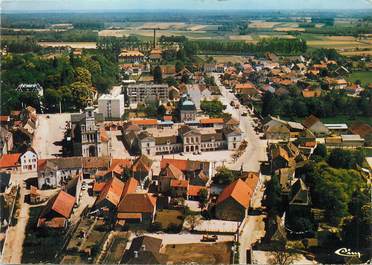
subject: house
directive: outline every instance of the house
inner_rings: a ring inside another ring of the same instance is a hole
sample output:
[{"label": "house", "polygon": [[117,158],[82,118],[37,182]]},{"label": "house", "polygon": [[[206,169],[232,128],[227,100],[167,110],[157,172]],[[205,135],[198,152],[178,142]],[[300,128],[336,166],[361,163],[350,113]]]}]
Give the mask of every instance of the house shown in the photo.
[{"label": "house", "polygon": [[302,123],[303,125],[317,136],[320,137],[324,137],[330,134],[330,132],[328,128],[316,117],[313,115],[311,115],[304,119],[304,120]]},{"label": "house", "polygon": [[217,65],[212,63],[208,63],[210,64],[204,64],[203,67],[203,71],[206,72],[217,72]]},{"label": "house", "polygon": [[100,193],[94,205],[94,209],[99,209],[104,212],[106,213],[110,213],[114,210],[115,210],[119,203],[124,189],[124,185],[125,185],[121,180],[115,177],[113,177],[108,181],[106,182],[104,187]]},{"label": "house", "polygon": [[141,156],[140,156],[135,160],[134,161],[131,169],[134,177],[139,181],[141,185],[143,185],[146,179],[151,179],[152,177],[152,171],[151,169],[153,162],[148,156],[142,154]]},{"label": "house", "polygon": [[68,181],[66,185],[63,186],[61,190],[65,191],[67,193],[75,198],[75,204],[78,205],[80,200],[80,194],[82,185],[82,181],[83,179],[82,175],[78,175],[74,177],[69,181]]},{"label": "house", "polygon": [[0,126],[0,156],[10,153],[13,149],[13,134],[3,126]]},{"label": "house", "polygon": [[170,182],[170,192],[172,197],[180,197],[187,198],[189,186],[189,182],[188,180],[180,179],[171,179]]},{"label": "house", "polygon": [[219,219],[231,221],[241,221],[245,218],[247,214],[247,210],[250,206],[250,202],[253,192],[246,183],[242,179],[238,179],[226,187],[224,189],[218,197],[216,205],[216,217]]},{"label": "house", "polygon": [[366,138],[367,136],[372,134],[372,128],[369,124],[363,123],[353,123],[349,129],[350,132],[354,134],[359,135],[363,138]]},{"label": "house", "polygon": [[199,201],[200,193],[202,190],[206,190],[208,193],[208,189],[205,186],[189,185],[187,193],[187,197],[189,201],[190,200]]},{"label": "house", "polygon": [[36,152],[31,148],[29,148],[26,152],[22,154],[20,158],[21,168],[21,172],[35,172],[37,171],[38,159]]},{"label": "house", "polygon": [[171,163],[168,163],[166,167],[162,168],[160,173],[159,176],[159,192],[164,193],[168,193],[171,189],[171,181],[174,180],[185,180],[185,177],[182,171]]},{"label": "house", "polygon": [[310,204],[311,204],[309,190],[305,184],[302,179],[297,179],[294,183],[291,188],[291,195],[292,193],[291,199],[289,203],[289,211],[300,208],[304,208],[309,210]]},{"label": "house", "polygon": [[343,123],[339,124],[323,124],[327,127],[331,134],[338,135],[344,134],[348,133],[348,128],[347,124]]},{"label": "house", "polygon": [[67,158],[44,159],[38,159],[38,189],[49,188],[53,188],[60,187],[70,179],[75,176],[82,174],[83,170],[83,163],[81,158],[71,157],[65,157]]},{"label": "house", "polygon": [[278,145],[272,145],[270,148],[270,159],[271,157],[272,170],[275,171],[278,169],[283,168],[292,167],[293,165],[294,160],[289,156],[288,151],[283,148],[282,146]]},{"label": "house", "polygon": [[235,88],[236,93],[243,95],[254,96],[258,94],[258,92],[255,85],[249,82],[250,83],[240,83],[236,84],[234,90]]},{"label": "house", "polygon": [[201,127],[212,127],[221,129],[224,125],[224,121],[223,118],[203,118],[199,120],[200,126]]},{"label": "house", "polygon": [[20,162],[19,162],[21,154],[19,153],[15,153],[13,154],[5,154],[0,157],[0,169],[3,170],[17,170],[20,166]]},{"label": "house", "polygon": [[290,130],[286,122],[279,119],[277,118],[271,117],[270,116],[271,120],[264,124],[263,127],[264,134],[266,138],[267,139],[278,140],[282,140],[286,141],[290,139]]},{"label": "house", "polygon": [[66,228],[74,206],[75,202],[75,197],[74,197],[63,191],[61,191],[51,198],[41,212],[37,223],[37,227],[45,227],[58,229],[62,228]]},{"label": "house", "polygon": [[342,143],[342,148],[358,148],[363,146],[365,141],[366,140],[362,138],[358,135],[341,135]]},{"label": "house", "polygon": [[120,264],[167,264],[167,256],[159,251],[163,248],[162,239],[157,238],[145,235],[147,236],[142,236],[134,238],[129,249],[125,251],[124,255]]},{"label": "house", "polygon": [[243,139],[242,135],[242,131],[238,128],[224,128],[222,131],[222,132],[226,139],[227,143],[227,149],[230,150],[238,150],[241,143]]},{"label": "house", "polygon": [[127,223],[140,223],[145,226],[150,225],[154,220],[155,215],[156,211],[156,203],[157,199],[154,195],[147,193],[127,193],[122,199],[119,204],[117,208],[117,221],[124,221]]},{"label": "house", "polygon": [[307,98],[320,97],[321,95],[322,90],[320,89],[315,90],[309,89],[305,89],[303,90],[302,91],[302,96],[305,98]]},{"label": "house", "polygon": [[121,197],[123,197],[130,193],[135,193],[139,184],[139,182],[134,178],[132,177],[127,180],[129,181],[126,181],[124,187]]},{"label": "house", "polygon": [[[183,173],[186,179],[190,180],[190,185],[196,185],[205,186],[209,181],[209,177],[211,173],[212,169],[212,165],[210,162],[202,161],[195,161],[187,159],[188,160],[178,159],[169,159],[163,158],[160,163],[160,167],[162,171],[170,165],[172,165]],[[179,176],[178,172],[175,176]]]},{"label": "house", "polygon": [[173,76],[177,73],[176,70],[176,69],[175,65],[160,65],[160,68],[162,73],[162,77],[165,78]]}]

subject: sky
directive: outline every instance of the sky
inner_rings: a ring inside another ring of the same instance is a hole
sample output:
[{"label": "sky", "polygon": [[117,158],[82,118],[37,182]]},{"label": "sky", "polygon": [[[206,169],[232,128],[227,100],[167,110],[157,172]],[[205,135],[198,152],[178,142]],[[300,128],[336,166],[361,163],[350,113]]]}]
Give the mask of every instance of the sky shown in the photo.
[{"label": "sky", "polygon": [[109,10],[151,10],[184,9],[193,10],[197,9],[206,10],[216,10],[271,9],[342,9],[350,10],[351,9],[361,9],[372,8],[372,0],[1,0],[1,9],[4,11],[44,11],[48,10],[61,11],[86,10],[96,10],[100,11]]}]

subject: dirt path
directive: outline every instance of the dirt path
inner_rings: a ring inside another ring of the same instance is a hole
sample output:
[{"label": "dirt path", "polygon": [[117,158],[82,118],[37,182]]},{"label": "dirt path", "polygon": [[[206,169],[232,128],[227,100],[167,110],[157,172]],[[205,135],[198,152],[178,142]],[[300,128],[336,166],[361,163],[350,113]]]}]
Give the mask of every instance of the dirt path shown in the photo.
[{"label": "dirt path", "polygon": [[29,208],[30,208],[28,204],[24,203],[25,194],[26,190],[22,187],[20,191],[19,204],[17,223],[15,226],[10,227],[7,235],[3,253],[2,262],[4,264],[20,264],[22,260],[23,248],[23,244],[25,237],[26,228],[29,218]]}]

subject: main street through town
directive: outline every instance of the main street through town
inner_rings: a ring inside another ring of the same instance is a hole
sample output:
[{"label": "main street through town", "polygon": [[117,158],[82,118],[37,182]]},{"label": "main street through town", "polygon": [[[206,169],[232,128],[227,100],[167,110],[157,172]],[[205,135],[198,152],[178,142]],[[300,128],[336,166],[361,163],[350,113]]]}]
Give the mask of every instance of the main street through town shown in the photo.
[{"label": "main street through town", "polygon": [[[244,138],[248,143],[247,147],[244,152],[239,158],[238,160],[233,163],[226,163],[225,165],[230,168],[237,170],[243,168],[244,171],[260,171],[260,162],[267,161],[267,152],[266,154],[267,141],[260,139],[260,135],[255,132],[254,127],[254,121],[251,112],[244,106],[240,106],[238,110],[230,105],[230,101],[238,102],[238,100],[233,93],[226,89],[226,87],[222,85],[219,79],[219,74],[213,74],[217,85],[218,85],[222,95],[220,101],[227,106],[225,112],[232,114],[233,119],[234,118],[240,121],[240,128],[244,134]],[[264,224],[262,215],[255,215],[253,216],[249,215],[243,220],[239,234],[239,263],[241,264],[246,263],[246,250],[251,248],[251,245],[264,235]],[[262,174],[258,190],[252,200],[253,207],[260,207],[263,196],[265,176]],[[245,112],[249,114],[246,116],[241,115]]]}]

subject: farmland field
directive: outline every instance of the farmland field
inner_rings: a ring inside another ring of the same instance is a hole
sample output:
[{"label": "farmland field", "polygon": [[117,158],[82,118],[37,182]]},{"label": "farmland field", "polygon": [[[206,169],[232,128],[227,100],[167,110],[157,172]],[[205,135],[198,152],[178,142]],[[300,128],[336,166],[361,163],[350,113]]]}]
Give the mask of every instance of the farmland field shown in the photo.
[{"label": "farmland field", "polygon": [[269,29],[273,28],[276,25],[281,24],[281,22],[268,22],[261,20],[255,20],[248,24],[248,26],[251,28],[264,29]]},{"label": "farmland field", "polygon": [[210,55],[208,56],[212,56],[217,63],[225,63],[229,62],[234,63],[244,63],[246,61],[245,57],[241,56],[233,56],[215,55]]},{"label": "farmland field", "polygon": [[372,83],[372,73],[367,71],[358,71],[350,74],[347,79],[348,81],[355,82],[357,80],[361,81],[362,85],[364,85],[364,86],[369,83]]}]

